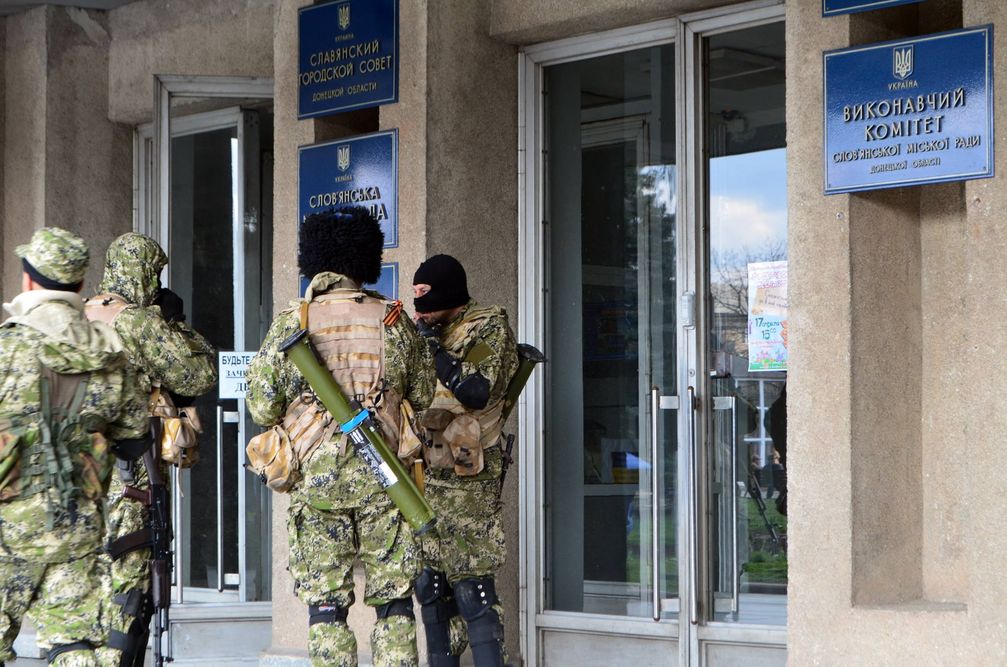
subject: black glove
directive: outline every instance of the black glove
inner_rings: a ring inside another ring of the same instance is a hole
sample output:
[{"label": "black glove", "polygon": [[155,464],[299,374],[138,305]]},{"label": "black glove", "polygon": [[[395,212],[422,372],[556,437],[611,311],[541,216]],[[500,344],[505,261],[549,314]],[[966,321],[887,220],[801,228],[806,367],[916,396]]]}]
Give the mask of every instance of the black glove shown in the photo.
[{"label": "black glove", "polygon": [[184,306],[183,300],[175,293],[169,289],[162,286],[153,300],[153,304],[159,306],[165,320],[169,322],[176,322],[185,321]]},{"label": "black glove", "polygon": [[416,329],[418,334],[425,339],[430,349],[431,354],[435,355],[440,348],[439,338],[441,331],[441,327],[429,324],[426,320],[421,319],[416,322]]}]

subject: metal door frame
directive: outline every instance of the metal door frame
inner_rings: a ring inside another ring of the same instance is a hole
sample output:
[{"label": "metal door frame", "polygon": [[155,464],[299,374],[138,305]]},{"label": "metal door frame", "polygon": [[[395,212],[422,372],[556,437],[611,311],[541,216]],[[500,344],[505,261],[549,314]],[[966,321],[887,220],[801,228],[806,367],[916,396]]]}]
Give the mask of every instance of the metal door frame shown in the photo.
[{"label": "metal door frame", "polygon": [[786,628],[708,622],[698,591],[708,590],[709,563],[708,525],[698,519],[708,511],[706,476],[696,473],[706,469],[707,410],[703,408],[708,391],[705,332],[710,324],[702,307],[708,282],[705,254],[706,189],[703,156],[701,41],[706,36],[784,20],[783,0],[758,0],[646,24],[525,47],[518,54],[518,162],[519,232],[518,337],[546,350],[546,259],[549,252],[546,231],[545,153],[543,88],[544,67],[652,46],[676,45],[676,153],[678,200],[676,213],[679,332],[677,338],[679,363],[676,393],[683,408],[678,411],[678,484],[679,612],[677,621],[650,621],[631,618],[546,610],[541,574],[545,572],[545,384],[542,373],[534,373],[519,402],[519,440],[523,448],[519,461],[519,570],[521,651],[528,665],[542,664],[542,630],[577,632],[679,640],[679,665],[705,664],[703,642],[758,646],[786,645]]},{"label": "metal door frame", "polygon": [[[169,111],[174,98],[215,98],[241,100],[273,100],[273,82],[271,78],[242,77],[154,75],[153,123],[138,126],[134,134],[134,229],[151,237],[164,246],[170,238],[170,138],[232,127],[236,128],[239,147],[245,145],[243,112],[238,106],[171,119]],[[272,618],[272,602],[247,602],[244,506],[245,502],[244,468],[239,460],[238,509],[239,590],[233,595],[221,595],[215,592],[208,596],[200,589],[193,589],[200,604],[180,606],[173,615],[171,625],[222,619],[257,621]],[[240,217],[245,209],[244,188],[240,186],[232,195],[236,202],[232,228],[235,253],[235,275],[240,275],[239,270],[244,259],[243,221]],[[243,338],[246,325],[246,307],[242,300],[235,300],[235,336]],[[239,149],[232,169],[239,179],[245,173],[243,150]],[[185,597],[181,585],[173,586],[173,602],[182,603]],[[181,583],[183,573],[178,569],[176,557],[175,581]],[[239,440],[244,432],[244,420],[239,420]],[[222,526],[218,525],[218,546],[222,535]],[[243,401],[239,401],[239,415],[244,412]],[[181,536],[180,526],[175,525],[175,534]],[[223,576],[222,568],[218,567],[218,579]],[[218,473],[218,487],[223,483]],[[218,489],[218,501],[223,499]],[[218,465],[223,463],[218,455]]]}]

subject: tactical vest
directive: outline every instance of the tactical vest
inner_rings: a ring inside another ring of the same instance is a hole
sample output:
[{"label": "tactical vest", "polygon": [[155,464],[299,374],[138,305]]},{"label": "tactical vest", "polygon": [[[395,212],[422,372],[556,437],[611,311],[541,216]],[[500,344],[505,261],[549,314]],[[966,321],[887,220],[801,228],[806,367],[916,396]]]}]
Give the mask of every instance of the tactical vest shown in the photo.
[{"label": "tactical vest", "polygon": [[73,521],[77,501],[82,498],[95,501],[103,497],[107,478],[110,450],[102,432],[104,426],[82,417],[81,410],[90,374],[60,374],[40,365],[39,384],[40,410],[32,414],[0,418],[0,502],[46,493],[48,506],[47,519],[49,529],[57,519],[67,514]]},{"label": "tactical vest", "polygon": [[[498,445],[503,429],[502,413],[504,405],[503,398],[490,403],[482,410],[473,410],[464,406],[438,378],[433,400],[422,421],[430,432],[432,443],[426,452],[427,463],[435,468],[453,468],[457,474],[464,476],[479,474],[483,468],[482,451]],[[485,343],[476,340],[477,333],[490,318],[500,315],[499,307],[479,307],[465,312],[464,318],[440,339],[441,346],[454,357],[470,363],[478,363],[492,352]],[[479,451],[474,451],[470,445],[476,445]],[[471,429],[477,429],[479,434],[472,433]]]},{"label": "tactical vest", "polygon": [[133,305],[118,295],[110,293],[96,295],[88,299],[84,305],[85,314],[88,320],[93,321],[100,321],[107,325],[112,326],[115,319],[120,313]]},{"label": "tactical vest", "polygon": [[[349,400],[356,400],[376,414],[383,427],[383,433],[390,448],[395,451],[399,444],[402,398],[395,389],[388,386],[384,378],[385,327],[393,325],[402,309],[400,304],[379,299],[358,290],[337,289],[331,292],[315,295],[310,302],[303,302],[300,309],[301,327],[306,329],[317,355]],[[298,399],[288,409],[284,424],[303,463],[317,447],[335,432],[335,424],[317,422],[317,410],[305,409],[304,400]],[[310,439],[310,452],[304,445]],[[341,439],[341,450],[345,445],[345,438]],[[309,426],[314,418],[315,426]]]}]

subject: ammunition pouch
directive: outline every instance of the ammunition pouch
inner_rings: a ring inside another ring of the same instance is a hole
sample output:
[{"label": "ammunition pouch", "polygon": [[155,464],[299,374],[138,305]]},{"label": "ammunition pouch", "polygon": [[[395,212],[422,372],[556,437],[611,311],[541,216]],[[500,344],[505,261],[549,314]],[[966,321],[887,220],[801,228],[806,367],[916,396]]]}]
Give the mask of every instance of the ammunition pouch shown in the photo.
[{"label": "ammunition pouch", "polygon": [[160,456],[161,460],[184,469],[192,467],[199,461],[198,438],[203,429],[195,406],[177,408],[167,392],[162,391],[156,385],[151,396],[150,411],[152,416],[161,419]]},{"label": "ammunition pouch", "polygon": [[309,606],[309,627],[321,623],[346,623],[348,615],[348,609],[337,604],[333,603],[319,605],[313,605]]},{"label": "ammunition pouch", "polygon": [[377,620],[384,620],[392,616],[402,616],[411,619],[415,619],[412,597],[408,598],[402,598],[396,599],[376,607]]}]

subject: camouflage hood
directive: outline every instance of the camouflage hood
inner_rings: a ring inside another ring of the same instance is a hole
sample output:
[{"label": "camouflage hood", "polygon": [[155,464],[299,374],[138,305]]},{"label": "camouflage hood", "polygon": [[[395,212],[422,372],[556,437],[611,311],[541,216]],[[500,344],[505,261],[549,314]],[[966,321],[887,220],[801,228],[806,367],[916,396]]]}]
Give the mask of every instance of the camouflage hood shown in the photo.
[{"label": "camouflage hood", "polygon": [[103,279],[98,289],[98,293],[113,293],[121,296],[131,303],[144,307],[151,305],[159,290],[159,274],[167,263],[167,256],[158,244],[152,239],[141,234],[130,232],[115,239],[107,249]]},{"label": "camouflage hood", "polygon": [[4,308],[11,316],[3,323],[4,327],[22,325],[30,327],[46,335],[37,357],[43,365],[58,373],[79,373],[105,369],[117,365],[120,359],[124,361],[121,344],[113,329],[103,324],[89,322],[83,315],[83,301],[77,293],[45,290],[33,290],[19,294],[11,303],[4,304]]}]

